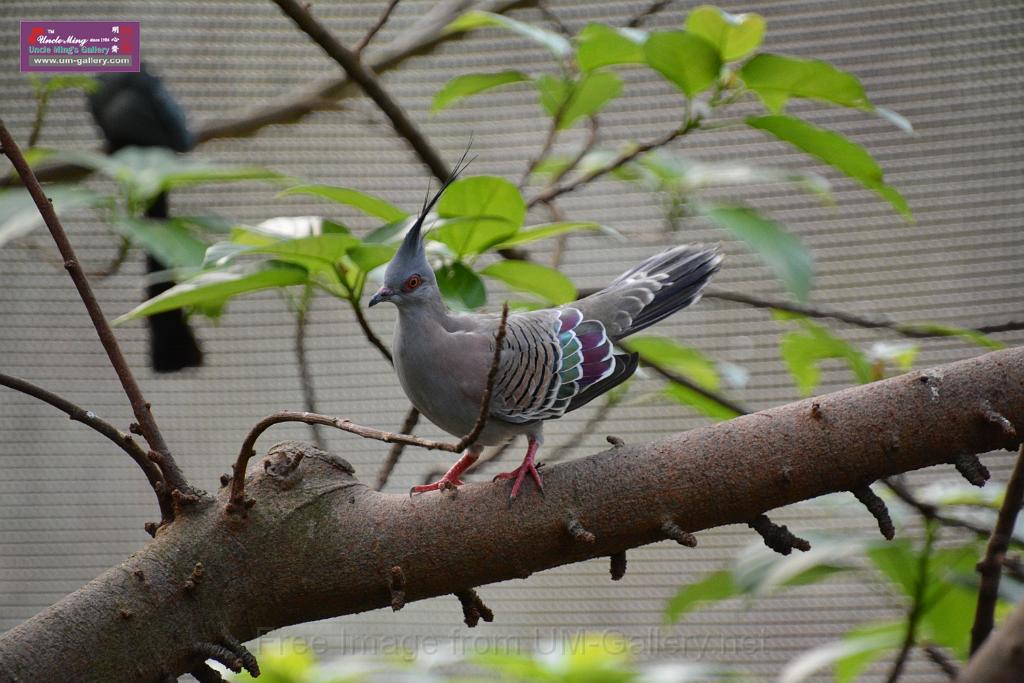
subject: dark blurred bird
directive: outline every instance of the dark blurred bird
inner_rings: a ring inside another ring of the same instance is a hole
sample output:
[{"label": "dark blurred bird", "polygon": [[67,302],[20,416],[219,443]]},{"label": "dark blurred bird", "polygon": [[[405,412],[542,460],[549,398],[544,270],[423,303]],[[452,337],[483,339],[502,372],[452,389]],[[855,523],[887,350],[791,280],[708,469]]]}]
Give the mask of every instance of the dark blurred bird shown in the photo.
[{"label": "dark blurred bird", "polygon": [[[502,444],[518,434],[527,436],[528,449],[521,465],[511,472],[500,474],[495,479],[513,479],[510,497],[515,499],[527,475],[542,489],[542,480],[534,460],[543,439],[543,422],[558,418],[582,406],[629,378],[637,368],[637,354],[615,353],[615,343],[698,301],[723,258],[717,249],[685,244],[665,250],[628,270],[597,293],[557,308],[512,313],[508,317],[485,428],[456,464],[436,483],[413,487],[415,493],[460,486],[462,473],[476,461],[483,446]],[[501,316],[482,314],[455,315],[444,306],[433,271],[427,260],[421,234],[423,224],[434,203],[458,173],[458,169],[431,201],[425,206],[386,269],[384,283],[368,304],[390,301],[399,308],[393,346],[395,369],[402,387],[414,406],[437,426],[458,437],[469,434],[477,421],[494,355],[494,346]]]},{"label": "dark blurred bird", "polygon": [[[187,124],[184,112],[159,79],[143,66],[140,71],[99,75],[100,87],[88,96],[90,110],[105,139],[107,153],[113,153],[127,146],[161,147],[178,152],[187,152],[194,146],[194,137]],[[202,365],[202,353],[182,309],[177,309],[148,317],[151,368],[157,372],[171,372]],[[145,216],[152,219],[168,219],[168,195],[164,193],[157,197],[146,211]],[[147,285],[145,292],[147,299],[156,296],[175,285],[166,281]],[[169,266],[148,253],[145,261],[147,274],[163,271]]]}]

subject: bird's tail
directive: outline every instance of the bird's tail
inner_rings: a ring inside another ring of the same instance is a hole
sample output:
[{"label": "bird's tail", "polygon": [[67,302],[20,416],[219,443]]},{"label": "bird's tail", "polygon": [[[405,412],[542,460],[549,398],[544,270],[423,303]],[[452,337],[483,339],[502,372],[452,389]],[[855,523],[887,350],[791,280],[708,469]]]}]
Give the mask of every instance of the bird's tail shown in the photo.
[{"label": "bird's tail", "polygon": [[618,340],[640,331],[697,302],[711,278],[720,266],[722,255],[718,248],[699,245],[682,245],[667,250],[651,257],[621,275],[607,287],[574,305],[584,310],[586,317],[602,320],[611,338]]}]

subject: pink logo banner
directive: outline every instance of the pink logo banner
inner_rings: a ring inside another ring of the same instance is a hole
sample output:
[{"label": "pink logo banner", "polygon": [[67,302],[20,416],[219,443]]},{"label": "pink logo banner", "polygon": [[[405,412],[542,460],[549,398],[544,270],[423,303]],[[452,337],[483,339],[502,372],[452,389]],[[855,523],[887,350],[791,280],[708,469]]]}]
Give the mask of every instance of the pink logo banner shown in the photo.
[{"label": "pink logo banner", "polygon": [[20,21],[20,71],[27,72],[138,72],[140,68],[140,23],[136,21],[59,21],[40,20],[36,21]]}]

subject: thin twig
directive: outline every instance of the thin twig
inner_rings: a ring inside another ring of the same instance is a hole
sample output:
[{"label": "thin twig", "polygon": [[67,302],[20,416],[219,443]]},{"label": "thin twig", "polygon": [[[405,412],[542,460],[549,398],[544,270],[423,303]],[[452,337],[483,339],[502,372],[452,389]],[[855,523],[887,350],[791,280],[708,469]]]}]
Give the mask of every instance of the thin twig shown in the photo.
[{"label": "thin twig", "polygon": [[[743,293],[710,288],[703,293],[703,299],[714,299],[732,302],[754,307],[779,310],[798,314],[813,318],[826,318],[836,320],[860,327],[872,329],[889,329],[909,338],[930,338],[948,336],[928,325],[898,322],[884,317],[874,317],[814,306],[798,304],[779,299],[775,299]],[[983,334],[1024,329],[1024,321],[1009,321],[1007,322],[964,329]]]},{"label": "thin twig", "polygon": [[157,453],[161,461],[159,465],[165,482],[172,492],[176,489],[186,494],[192,493],[191,489],[170,453],[147,402],[125,359],[110,325],[103,313],[71,244],[52,205],[7,128],[0,119],[0,147],[13,164],[26,188],[32,197],[60,252],[67,270],[80,296],[109,359],[131,404],[134,415],[150,448]]},{"label": "thin twig", "polygon": [[919,622],[926,609],[925,596],[928,584],[929,564],[933,547],[936,539],[936,531],[934,522],[928,521],[925,527],[926,536],[918,563],[918,569],[912,602],[907,617],[907,626],[903,643],[887,679],[887,683],[896,683],[902,673],[907,659],[916,641]]},{"label": "thin twig", "polygon": [[923,649],[929,660],[933,662],[947,677],[950,680],[956,680],[960,673],[960,668],[952,658],[939,646],[932,644],[923,645]]},{"label": "thin twig", "polygon": [[[641,363],[668,381],[678,384],[718,404],[739,415],[744,415],[751,412],[742,405],[715,392],[707,389],[685,377],[655,362],[641,359]],[[630,350],[628,343],[620,342],[620,346],[626,351]]]},{"label": "thin twig", "polygon": [[[379,471],[375,486],[375,490],[380,491],[385,487],[404,450],[405,444],[401,443],[394,443],[389,451],[388,457]],[[411,434],[419,421],[420,413],[415,407],[411,406],[402,424],[401,429],[401,433]]]},{"label": "thin twig", "polygon": [[[986,539],[990,536],[990,530],[982,526],[962,519],[941,514],[936,506],[923,502],[916,498],[912,491],[899,480],[894,478],[886,478],[881,480],[900,500],[920,513],[925,519],[934,521],[946,527],[960,528],[971,532],[979,538]],[[1024,538],[1010,537],[1010,543],[1024,548]]]},{"label": "thin twig", "polygon": [[546,2],[537,2],[536,5],[539,12],[557,31],[567,38],[573,38],[573,33],[557,14],[547,6]]},{"label": "thin twig", "polygon": [[367,320],[365,314],[359,301],[352,296],[349,301],[357,321],[367,340],[382,354],[389,364],[394,364],[392,353],[385,343],[378,337],[372,329]]},{"label": "thin twig", "polygon": [[33,397],[50,405],[65,413],[73,420],[90,427],[110,440],[131,457],[143,471],[157,496],[163,518],[168,519],[173,518],[173,508],[169,490],[163,484],[163,477],[157,465],[151,461],[146,450],[133,440],[130,435],[121,431],[96,415],[93,411],[87,410],[60,396],[22,379],[0,373],[0,384]]},{"label": "thin twig", "polygon": [[977,570],[980,575],[979,591],[974,622],[971,631],[971,654],[976,653],[994,627],[994,617],[998,599],[999,587],[1004,558],[1007,552],[1009,543],[1024,496],[1024,444],[1022,444],[1013,470],[1007,485],[997,519],[983,557],[977,565]]},{"label": "thin twig", "polygon": [[355,45],[352,51],[359,58],[363,50],[383,27],[389,19],[399,0],[390,0],[381,16],[367,32]]},{"label": "thin twig", "polygon": [[[295,345],[296,360],[299,370],[301,388],[303,393],[303,402],[305,410],[309,412],[317,412],[315,391],[306,348],[306,333],[308,318],[314,291],[311,284],[307,284],[295,309],[296,316]],[[314,424],[310,426],[313,442],[320,448],[326,450],[326,444],[319,425]]]},{"label": "thin twig", "polygon": [[99,270],[89,273],[90,277],[104,279],[117,273],[123,265],[131,249],[132,244],[130,239],[126,237],[122,237],[119,242],[118,249],[115,255],[108,264]]},{"label": "thin twig", "polygon": [[586,156],[591,152],[598,142],[599,136],[599,119],[595,116],[591,116],[588,123],[588,134],[582,146],[575,157],[568,162],[565,166],[553,175],[548,184],[549,185],[556,185],[562,181],[569,173],[576,169]]},{"label": "thin twig", "polygon": [[493,389],[500,363],[501,352],[506,334],[506,329],[509,312],[508,302],[504,302],[498,329],[495,336],[493,357],[488,372],[485,389],[480,402],[479,414],[472,430],[459,441],[457,452],[461,452],[476,441],[484,430],[490,410],[491,400]]},{"label": "thin twig", "polygon": [[634,16],[627,22],[626,26],[632,28],[638,27],[648,18],[656,14],[673,2],[673,0],[655,0],[638,14]]},{"label": "thin twig", "polygon": [[479,437],[486,425],[494,383],[497,375],[508,315],[508,303],[503,306],[501,321],[495,339],[495,352],[489,370],[486,384],[481,400],[480,414],[472,430],[457,443],[442,442],[424,439],[407,434],[388,432],[356,424],[349,419],[307,412],[279,411],[262,419],[249,431],[233,466],[228,511],[242,513],[252,504],[244,497],[245,474],[248,462],[254,454],[254,446],[260,435],[274,425],[287,422],[298,422],[328,426],[366,438],[391,443],[402,443],[432,450],[441,450],[454,453],[461,453]]},{"label": "thin twig", "polygon": [[528,202],[528,207],[532,207],[539,203],[546,202],[582,187],[632,161],[641,155],[668,144],[676,139],[685,135],[700,126],[700,117],[695,117],[689,119],[684,125],[656,139],[637,145],[630,150],[622,153],[614,159],[602,166],[594,169],[563,185],[550,183],[537,195]]},{"label": "thin twig", "polygon": [[374,73],[361,62],[358,56],[340,43],[326,27],[322,24],[297,0],[273,0],[285,14],[335,61],[339,64],[348,76],[372,99],[391,122],[395,131],[408,142],[421,160],[442,183],[450,176],[450,171],[439,154],[397,103],[384,89]]}]

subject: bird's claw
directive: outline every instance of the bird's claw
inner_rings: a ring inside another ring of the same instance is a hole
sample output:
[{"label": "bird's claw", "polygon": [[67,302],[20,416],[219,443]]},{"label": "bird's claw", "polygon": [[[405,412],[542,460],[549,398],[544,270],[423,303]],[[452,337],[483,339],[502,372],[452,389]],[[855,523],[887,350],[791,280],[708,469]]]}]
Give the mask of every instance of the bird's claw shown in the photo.
[{"label": "bird's claw", "polygon": [[516,498],[524,481],[527,474],[531,476],[541,494],[544,492],[543,482],[538,469],[544,465],[541,463],[536,465],[531,461],[526,461],[513,471],[496,474],[492,481],[504,480],[509,479],[514,480],[511,492],[509,498],[510,503]]},{"label": "bird's claw", "polygon": [[445,476],[435,482],[428,484],[415,486],[411,487],[409,492],[410,498],[415,494],[438,490],[437,491],[453,490],[453,491],[465,483],[457,477],[449,477]]}]

